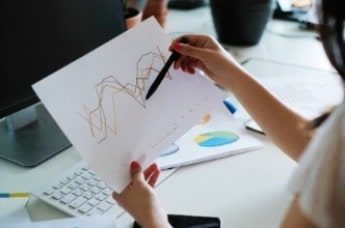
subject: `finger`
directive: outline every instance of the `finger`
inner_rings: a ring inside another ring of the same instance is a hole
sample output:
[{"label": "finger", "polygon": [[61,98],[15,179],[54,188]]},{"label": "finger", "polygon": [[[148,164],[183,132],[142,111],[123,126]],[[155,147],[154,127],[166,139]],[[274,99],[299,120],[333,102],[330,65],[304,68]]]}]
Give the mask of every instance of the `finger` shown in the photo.
[{"label": "finger", "polygon": [[112,198],[116,201],[118,202],[120,197],[120,194],[116,193],[118,192],[113,192],[112,194]]},{"label": "finger", "polygon": [[207,61],[210,56],[211,53],[220,51],[222,48],[220,44],[212,37],[207,35],[202,36],[202,35],[190,35],[185,39],[189,40],[187,44],[183,42],[174,42],[172,45],[173,50],[181,54],[182,56],[189,57],[197,59],[202,62]]},{"label": "finger", "polygon": [[191,68],[187,71],[191,74],[195,74],[195,70],[192,68]]},{"label": "finger", "polygon": [[186,62],[186,68],[188,73],[190,74],[194,74],[195,72],[193,67],[193,63],[194,59],[190,59],[190,57]]},{"label": "finger", "polygon": [[180,56],[176,61],[175,59],[174,65],[174,69],[177,70],[181,68],[182,70],[181,62],[182,64],[182,62],[185,57],[184,56]]},{"label": "finger", "polygon": [[156,163],[154,163],[150,165],[144,172],[145,181],[146,180],[152,175],[153,171],[154,173],[158,168],[158,167]]},{"label": "finger", "polygon": [[175,70],[178,70],[180,66],[179,65],[178,61],[175,61],[173,66]]},{"label": "finger", "polygon": [[181,43],[181,42],[184,43],[189,43],[189,41],[187,37],[188,36],[181,36],[177,38],[172,41],[169,47],[169,51],[174,51],[174,47],[173,49],[174,44],[178,42]]},{"label": "finger", "polygon": [[175,43],[174,48],[174,50],[178,52],[182,55],[198,59],[199,60],[203,61],[209,57],[210,50],[207,48],[201,48],[192,46],[187,44],[179,43]]},{"label": "finger", "polygon": [[181,68],[183,72],[188,72],[188,64],[189,58],[187,57],[183,57],[185,58],[181,58],[181,62],[180,65],[181,63]]},{"label": "finger", "polygon": [[197,67],[198,69],[198,63],[199,61],[195,59],[193,59],[192,61],[191,59],[190,66],[193,70],[194,72],[194,74]]},{"label": "finger", "polygon": [[135,161],[133,161],[132,163],[131,161],[130,168],[130,173],[133,180],[138,180],[143,179],[143,173],[141,171],[141,167],[139,163]]},{"label": "finger", "polygon": [[152,187],[154,187],[156,184],[160,174],[160,170],[158,169],[154,171],[148,180],[148,184]]},{"label": "finger", "polygon": [[[211,38],[209,35],[199,34],[188,34],[178,37],[172,41],[172,44],[178,42],[187,43],[192,45],[195,46],[201,41],[208,40],[212,39]],[[174,50],[171,45],[170,47],[172,48],[171,50]]]}]

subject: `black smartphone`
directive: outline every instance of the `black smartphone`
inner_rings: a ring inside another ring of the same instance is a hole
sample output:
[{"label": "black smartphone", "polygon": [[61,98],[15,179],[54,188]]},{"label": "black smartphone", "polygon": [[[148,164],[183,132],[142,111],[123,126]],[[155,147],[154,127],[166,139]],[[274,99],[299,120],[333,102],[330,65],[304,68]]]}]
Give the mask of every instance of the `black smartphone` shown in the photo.
[{"label": "black smartphone", "polygon": [[206,0],[169,0],[168,5],[169,8],[176,9],[185,9],[185,10],[197,8],[203,6],[207,5]]},{"label": "black smartphone", "polygon": [[[169,223],[175,228],[220,228],[221,226],[221,222],[219,218],[217,217],[199,216],[185,215],[169,214],[168,217]],[[141,226],[136,222],[134,222],[133,228],[140,228]]]}]

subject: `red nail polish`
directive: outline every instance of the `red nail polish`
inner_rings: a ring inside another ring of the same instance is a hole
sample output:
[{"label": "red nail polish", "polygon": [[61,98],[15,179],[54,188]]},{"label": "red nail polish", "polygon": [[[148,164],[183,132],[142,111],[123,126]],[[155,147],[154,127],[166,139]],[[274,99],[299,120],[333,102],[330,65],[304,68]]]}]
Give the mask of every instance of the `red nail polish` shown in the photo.
[{"label": "red nail polish", "polygon": [[174,44],[174,49],[179,51],[182,50],[183,47],[181,43],[177,42]]},{"label": "red nail polish", "polygon": [[139,167],[139,165],[136,161],[132,161],[134,162],[131,162],[130,167],[131,169],[135,169]]}]

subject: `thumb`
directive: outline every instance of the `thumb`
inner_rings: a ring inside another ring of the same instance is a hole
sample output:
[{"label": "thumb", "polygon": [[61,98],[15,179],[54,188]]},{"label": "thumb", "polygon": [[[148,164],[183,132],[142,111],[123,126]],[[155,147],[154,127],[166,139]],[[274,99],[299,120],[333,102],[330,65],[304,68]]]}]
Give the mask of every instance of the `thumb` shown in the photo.
[{"label": "thumb", "polygon": [[143,175],[141,171],[141,167],[139,163],[135,161],[133,161],[132,163],[131,161],[130,168],[130,173],[133,180],[136,179],[144,178],[143,177]]}]

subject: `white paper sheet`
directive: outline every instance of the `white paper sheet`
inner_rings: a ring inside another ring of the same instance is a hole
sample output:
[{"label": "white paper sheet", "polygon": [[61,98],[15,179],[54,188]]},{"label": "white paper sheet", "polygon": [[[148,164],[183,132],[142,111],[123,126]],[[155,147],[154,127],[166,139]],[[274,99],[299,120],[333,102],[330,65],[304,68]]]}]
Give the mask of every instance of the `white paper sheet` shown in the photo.
[{"label": "white paper sheet", "polygon": [[206,116],[180,138],[156,160],[161,169],[165,169],[198,163],[212,160],[253,150],[264,147],[262,143],[249,134],[249,131],[244,128],[243,120],[234,118],[224,106],[219,106],[211,112],[205,115]]},{"label": "white paper sheet", "polygon": [[198,74],[192,76],[181,71],[175,71],[172,67],[159,87],[149,100],[145,100],[145,96],[149,87],[171,53],[167,50],[172,40],[164,32],[155,19],[152,17],[49,76],[33,85],[35,91],[45,106],[69,139],[89,165],[106,183],[116,191],[121,192],[130,181],[129,172],[129,165],[131,161],[135,160],[140,162],[144,168],[148,166],[163,151],[197,122],[218,103],[222,102],[227,95],[212,84],[209,80]]},{"label": "white paper sheet", "polygon": [[341,81],[340,77],[335,76],[330,73],[324,72],[325,76],[309,79],[311,78],[289,79],[285,80],[281,79],[274,79],[262,80],[265,84],[270,90],[273,93],[287,105],[302,115],[307,118],[312,119],[320,115],[324,112],[329,108],[337,105],[342,102],[343,96],[343,90]]}]

